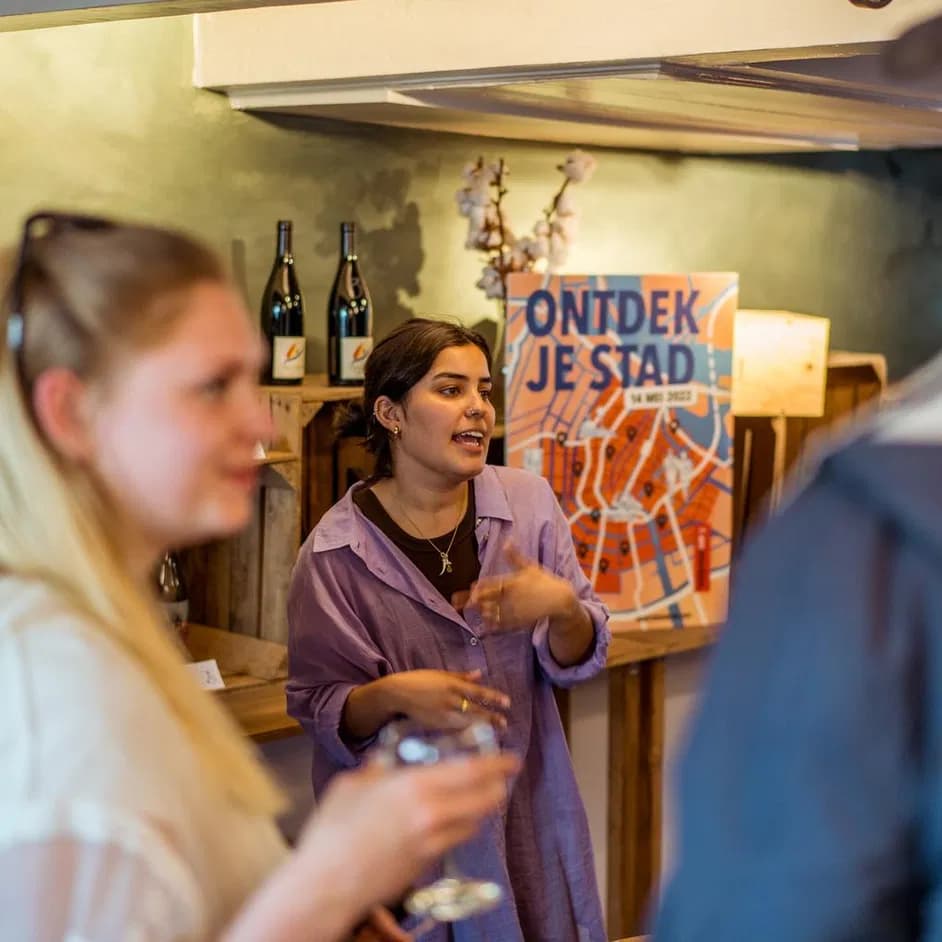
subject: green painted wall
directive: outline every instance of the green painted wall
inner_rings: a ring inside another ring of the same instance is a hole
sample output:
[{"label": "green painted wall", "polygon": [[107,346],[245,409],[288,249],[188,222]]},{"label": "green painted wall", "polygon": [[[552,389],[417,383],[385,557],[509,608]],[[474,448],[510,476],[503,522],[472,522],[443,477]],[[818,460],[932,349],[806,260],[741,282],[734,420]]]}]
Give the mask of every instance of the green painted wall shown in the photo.
[{"label": "green painted wall", "polygon": [[[556,185],[563,148],[295,120],[273,120],[232,112],[223,97],[191,87],[191,23],[181,18],[0,34],[0,241],[12,240],[23,215],[38,205],[78,208],[179,225],[199,233],[229,255],[254,308],[271,261],[275,219],[294,218],[298,264],[307,301],[311,370],[324,368],[323,305],[336,262],[338,222],[354,217],[362,228],[361,253],[378,310],[379,333],[409,314],[456,314],[474,323],[496,309],[473,286],[481,264],[464,246],[464,222],[456,213],[453,197],[464,162],[480,153],[507,158],[512,168],[508,206],[519,228],[534,220]],[[942,164],[936,154],[847,155],[781,159],[687,158],[600,150],[597,176],[576,193],[583,212],[582,231],[567,268],[572,271],[736,270],[742,274],[742,306],[782,308],[829,315],[835,348],[885,351],[894,377],[906,372],[942,345],[942,276],[939,210],[942,193]]]}]

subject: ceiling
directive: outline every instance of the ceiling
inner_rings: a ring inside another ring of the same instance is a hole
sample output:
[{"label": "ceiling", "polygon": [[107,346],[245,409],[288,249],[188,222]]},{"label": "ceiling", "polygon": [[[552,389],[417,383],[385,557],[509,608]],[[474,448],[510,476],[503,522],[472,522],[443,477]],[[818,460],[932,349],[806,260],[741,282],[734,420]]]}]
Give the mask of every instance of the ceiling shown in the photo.
[{"label": "ceiling", "polygon": [[474,75],[441,73],[399,81],[386,79],[282,84],[227,89],[234,107],[248,109],[479,135],[602,146],[712,153],[753,153],[942,147],[942,78],[908,83],[892,81],[883,73],[878,43],[833,55],[833,50],[804,51],[800,57],[786,58],[749,54],[750,61],[723,62],[714,57],[513,70]]}]

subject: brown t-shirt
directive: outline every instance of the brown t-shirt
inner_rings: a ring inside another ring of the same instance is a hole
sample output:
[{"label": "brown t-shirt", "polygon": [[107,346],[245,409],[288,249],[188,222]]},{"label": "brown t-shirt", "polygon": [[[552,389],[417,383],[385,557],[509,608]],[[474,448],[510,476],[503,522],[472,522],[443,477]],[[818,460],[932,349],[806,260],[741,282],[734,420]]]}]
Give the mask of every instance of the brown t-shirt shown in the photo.
[{"label": "brown t-shirt", "polygon": [[440,553],[446,551],[452,539],[452,531],[431,537],[436,549],[426,540],[408,534],[394,522],[370,487],[358,488],[353,495],[353,500],[362,513],[386,535],[426,577],[450,604],[454,593],[468,590],[481,573],[475,532],[476,514],[473,484],[469,481],[467,508],[458,528],[448,555],[452,565],[452,572],[444,572]]}]

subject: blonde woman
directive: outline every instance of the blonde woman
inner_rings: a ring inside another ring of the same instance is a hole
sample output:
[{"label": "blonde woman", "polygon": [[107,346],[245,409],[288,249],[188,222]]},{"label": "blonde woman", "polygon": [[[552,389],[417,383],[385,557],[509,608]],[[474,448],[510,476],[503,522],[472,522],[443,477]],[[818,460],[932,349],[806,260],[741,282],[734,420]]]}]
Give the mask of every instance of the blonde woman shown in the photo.
[{"label": "blonde woman", "polygon": [[[471,835],[481,818],[501,803],[511,759],[481,759],[426,770],[352,775],[327,795],[293,855],[288,855],[272,822],[282,798],[224,712],[189,679],[146,588],[149,570],[164,549],[233,533],[247,522],[256,481],[252,445],[269,431],[254,385],[264,350],[217,257],[179,233],[44,212],[28,219],[2,294],[0,370],[0,917],[4,939],[51,940],[332,940],[345,938],[374,905],[392,897],[445,849]],[[405,937],[392,925],[378,937]]]}]

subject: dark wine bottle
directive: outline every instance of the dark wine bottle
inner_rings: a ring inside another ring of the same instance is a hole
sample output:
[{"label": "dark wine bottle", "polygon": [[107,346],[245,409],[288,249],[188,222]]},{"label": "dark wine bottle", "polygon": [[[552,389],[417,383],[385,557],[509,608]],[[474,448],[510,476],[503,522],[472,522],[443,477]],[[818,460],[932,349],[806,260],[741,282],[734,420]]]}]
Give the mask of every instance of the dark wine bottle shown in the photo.
[{"label": "dark wine bottle", "polygon": [[269,359],[262,382],[278,385],[301,384],[305,368],[305,346],[303,302],[297,279],[292,251],[292,222],[282,219],[277,226],[277,254],[263,295],[261,307],[261,329],[269,344]]},{"label": "dark wine bottle", "polygon": [[338,270],[328,302],[328,369],[330,385],[359,385],[363,383],[365,361],[372,349],[373,313],[369,290],[360,270],[355,243],[355,223],[345,221],[341,226],[341,254]]},{"label": "dark wine bottle", "polygon": [[158,567],[156,579],[158,598],[167,616],[168,622],[182,635],[185,631],[189,615],[189,599],[179,560],[173,552],[166,552]]}]

